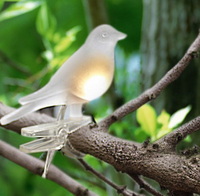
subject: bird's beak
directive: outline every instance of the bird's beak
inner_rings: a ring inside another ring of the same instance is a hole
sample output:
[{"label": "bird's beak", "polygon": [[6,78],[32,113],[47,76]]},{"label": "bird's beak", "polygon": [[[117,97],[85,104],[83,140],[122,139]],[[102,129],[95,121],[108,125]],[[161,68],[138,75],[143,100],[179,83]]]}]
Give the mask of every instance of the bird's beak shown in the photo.
[{"label": "bird's beak", "polygon": [[118,40],[122,40],[126,38],[128,36],[126,34],[118,31]]}]

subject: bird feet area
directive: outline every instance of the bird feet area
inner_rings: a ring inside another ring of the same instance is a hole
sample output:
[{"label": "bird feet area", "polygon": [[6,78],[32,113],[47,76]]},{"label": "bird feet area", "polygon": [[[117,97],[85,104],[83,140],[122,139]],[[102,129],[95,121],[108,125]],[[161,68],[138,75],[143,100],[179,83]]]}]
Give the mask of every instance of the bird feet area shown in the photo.
[{"label": "bird feet area", "polygon": [[68,135],[73,132],[74,132],[79,129],[79,128],[88,124],[92,122],[91,117],[87,116],[83,116],[79,118],[70,118],[66,120],[62,120],[56,121],[52,123],[42,124],[28,127],[22,128],[21,133],[21,135],[28,137],[33,137],[40,138],[24,144],[20,145],[20,150],[26,153],[31,153],[42,152],[52,150],[59,150],[63,148],[67,142]]}]

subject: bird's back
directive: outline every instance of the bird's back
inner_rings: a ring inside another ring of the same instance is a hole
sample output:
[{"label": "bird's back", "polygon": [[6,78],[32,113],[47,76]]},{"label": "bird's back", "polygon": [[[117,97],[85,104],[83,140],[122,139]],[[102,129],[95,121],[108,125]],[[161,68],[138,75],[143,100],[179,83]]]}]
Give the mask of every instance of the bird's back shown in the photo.
[{"label": "bird's back", "polygon": [[63,99],[66,99],[66,103],[70,104],[68,99],[70,95],[75,96],[81,100],[79,101],[85,100],[85,102],[92,100],[102,95],[109,87],[112,81],[114,72],[114,55],[107,55],[103,52],[99,51],[95,51],[95,48],[88,48],[83,45],[80,49],[73,54],[60,68],[53,76],[49,82],[42,88],[34,93],[20,99],[20,103],[25,104],[37,101],[43,99],[45,99],[50,96],[63,96]]}]

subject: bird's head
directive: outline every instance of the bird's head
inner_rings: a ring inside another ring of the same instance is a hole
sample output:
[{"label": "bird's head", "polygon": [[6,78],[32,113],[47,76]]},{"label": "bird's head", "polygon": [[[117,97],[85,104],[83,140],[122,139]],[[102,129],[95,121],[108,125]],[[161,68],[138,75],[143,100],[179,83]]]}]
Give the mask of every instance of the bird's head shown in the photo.
[{"label": "bird's head", "polygon": [[95,43],[99,42],[100,43],[107,44],[111,43],[112,44],[116,44],[118,41],[123,39],[126,38],[126,34],[123,33],[117,30],[111,26],[106,24],[104,24],[95,28],[89,35],[87,39],[87,42],[91,42]]}]

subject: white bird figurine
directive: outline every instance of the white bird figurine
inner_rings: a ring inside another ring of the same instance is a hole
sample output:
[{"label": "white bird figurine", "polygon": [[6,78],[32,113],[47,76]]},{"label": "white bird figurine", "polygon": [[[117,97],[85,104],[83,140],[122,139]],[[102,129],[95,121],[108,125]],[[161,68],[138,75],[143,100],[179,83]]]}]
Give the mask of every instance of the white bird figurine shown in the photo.
[{"label": "white bird figurine", "polygon": [[[69,118],[75,119],[76,123],[79,118],[82,117],[82,105],[99,97],[105,93],[111,84],[114,73],[114,49],[118,41],[125,38],[126,34],[118,31],[110,25],[104,24],[97,27],[91,32],[83,45],[68,59],[52,77],[46,85],[37,91],[20,99],[19,102],[22,106],[18,109],[8,114],[1,118],[0,123],[3,125],[10,123],[32,112],[47,107],[52,106],[63,105],[59,116],[57,120],[63,120],[66,107],[69,111]],[[58,125],[61,125],[65,127],[73,127],[72,121],[66,123],[68,124],[60,124],[40,125],[22,129],[22,135],[34,137],[44,137],[38,141],[40,142],[30,142],[21,147],[26,152],[36,152],[44,150],[46,148],[48,154],[45,166],[43,177],[45,177],[52,158],[53,151],[62,148],[65,144],[55,146],[51,148],[50,146],[53,142],[52,138],[57,137],[58,131]],[[76,128],[80,126],[82,122],[80,119],[80,123],[76,124]],[[47,143],[44,149],[42,146],[45,142]],[[85,120],[83,124],[89,121]],[[39,131],[35,131],[38,127]],[[63,144],[66,140],[62,140]],[[63,137],[59,136],[60,140]],[[44,127],[48,127],[48,129]]]}]

